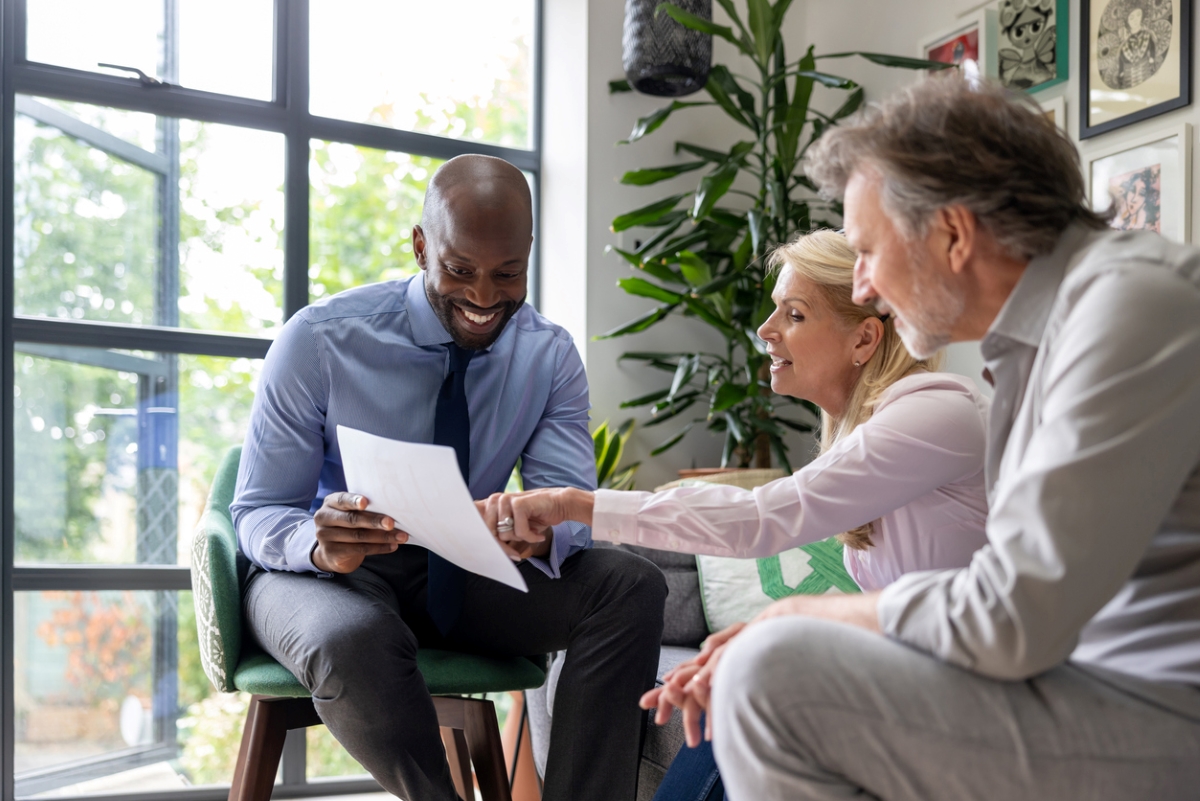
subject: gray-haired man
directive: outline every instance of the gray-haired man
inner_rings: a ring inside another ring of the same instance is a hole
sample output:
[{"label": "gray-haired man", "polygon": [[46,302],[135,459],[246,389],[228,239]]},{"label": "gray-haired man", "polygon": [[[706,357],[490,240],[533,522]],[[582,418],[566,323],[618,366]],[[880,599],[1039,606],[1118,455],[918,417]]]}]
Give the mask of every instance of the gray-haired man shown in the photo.
[{"label": "gray-haired man", "polygon": [[826,135],[809,155],[808,174],[830,195],[844,197],[846,234],[859,252],[855,298],[892,312],[910,350],[921,357],[952,341],[980,340],[994,390],[987,469],[990,491],[989,542],[966,569],[909,574],[876,595],[792,599],[730,643],[715,674],[712,705],[716,755],[732,799],[1194,799],[1200,787],[1200,252],[1147,233],[1113,232],[1087,207],[1075,147],[1030,107],[990,87],[973,87],[957,77],[923,81]]}]

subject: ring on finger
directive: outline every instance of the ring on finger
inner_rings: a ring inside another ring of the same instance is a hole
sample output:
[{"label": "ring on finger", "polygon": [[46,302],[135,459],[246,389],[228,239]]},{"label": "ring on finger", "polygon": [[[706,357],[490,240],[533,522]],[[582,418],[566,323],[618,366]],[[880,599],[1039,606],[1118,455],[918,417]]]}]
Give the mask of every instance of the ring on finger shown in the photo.
[{"label": "ring on finger", "polygon": [[514,530],[514,521],[512,517],[505,517],[497,522],[497,532],[510,532]]}]

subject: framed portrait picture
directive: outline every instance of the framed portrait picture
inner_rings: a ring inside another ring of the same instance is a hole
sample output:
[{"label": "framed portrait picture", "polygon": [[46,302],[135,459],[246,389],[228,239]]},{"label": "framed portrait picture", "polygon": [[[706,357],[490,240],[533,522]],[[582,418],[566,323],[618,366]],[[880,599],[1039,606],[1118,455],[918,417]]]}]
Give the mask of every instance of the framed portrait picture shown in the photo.
[{"label": "framed portrait picture", "polygon": [[1134,141],[1088,153],[1089,201],[1094,211],[1116,210],[1111,226],[1120,230],[1151,230],[1179,243],[1190,241],[1191,151],[1191,125],[1184,123],[1143,136]]},{"label": "framed portrait picture", "polygon": [[995,9],[987,8],[978,10],[960,19],[957,25],[923,39],[918,46],[917,57],[927,60],[953,64],[960,64],[967,60],[975,61],[982,75],[989,77],[997,77],[997,51],[998,15]]},{"label": "framed portrait picture", "polygon": [[1191,0],[1081,0],[1080,56],[1080,139],[1086,139],[1191,104]]},{"label": "framed portrait picture", "polygon": [[1000,0],[998,12],[998,43],[997,64],[999,81],[1008,88],[1036,92],[1068,80],[1068,60],[1069,0]]},{"label": "framed portrait picture", "polygon": [[1066,131],[1066,106],[1064,97],[1061,95],[1039,103],[1045,117],[1054,124],[1061,130]]}]

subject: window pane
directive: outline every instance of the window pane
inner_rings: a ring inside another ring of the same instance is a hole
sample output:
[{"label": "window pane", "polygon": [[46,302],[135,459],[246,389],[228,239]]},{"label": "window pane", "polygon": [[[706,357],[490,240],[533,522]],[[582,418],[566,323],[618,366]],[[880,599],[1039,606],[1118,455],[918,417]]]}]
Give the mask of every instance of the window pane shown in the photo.
[{"label": "window pane", "polygon": [[200,665],[191,592],[70,591],[14,593],[15,698],[16,716],[15,770],[18,796],[106,793],[179,789],[190,785],[230,782],[248,696],[215,693]]},{"label": "window pane", "polygon": [[243,440],[261,361],[184,355],[176,356],[18,343],[15,347],[14,426],[16,559],[17,563],[122,563],[189,564],[191,531],[200,516],[215,469],[226,449]]},{"label": "window pane", "polygon": [[428,179],[442,162],[436,159],[335,143],[313,141],[310,168],[311,197],[310,272],[310,296],[316,300],[359,285],[409,276],[419,271],[412,253],[411,228],[419,222]]},{"label": "window pane", "polygon": [[[214,124],[138,115],[79,104],[57,103],[20,97],[15,129],[15,310],[17,314],[138,324],[153,324],[267,335],[281,323],[284,141],[282,135]],[[158,246],[168,173],[178,173],[178,189],[171,193],[179,238],[178,263]],[[178,294],[176,303],[161,300]],[[70,128],[71,136],[55,125]]]},{"label": "window pane", "polygon": [[[530,0],[443,0],[433,3],[416,0],[311,0],[310,45],[311,77],[310,108],[313,114],[457,138],[516,147],[529,147],[532,116],[534,1]],[[440,31],[453,31],[453,36],[436,35]]]},{"label": "window pane", "polygon": [[[265,100],[272,99],[273,5],[269,0],[180,0],[168,5],[159,0],[124,0],[119,5],[91,0],[27,0],[28,60],[88,71],[114,72],[99,67],[100,62],[135,67],[153,77],[190,88]],[[164,8],[178,7],[178,18],[174,27],[180,34],[174,55],[179,71],[175,78],[165,72]]]}]

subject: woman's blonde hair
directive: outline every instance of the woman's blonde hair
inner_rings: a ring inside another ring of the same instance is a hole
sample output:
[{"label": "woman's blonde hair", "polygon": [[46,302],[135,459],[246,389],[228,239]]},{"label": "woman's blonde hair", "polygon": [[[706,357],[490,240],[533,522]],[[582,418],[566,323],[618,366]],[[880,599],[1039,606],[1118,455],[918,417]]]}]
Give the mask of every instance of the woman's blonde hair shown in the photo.
[{"label": "woman's blonde hair", "polygon": [[[820,441],[820,454],[825,452],[870,417],[885,390],[900,379],[919,371],[937,371],[943,358],[940,353],[928,359],[919,360],[910,355],[896,330],[892,319],[883,317],[871,306],[858,305],[852,300],[853,276],[856,254],[842,234],[831,230],[819,230],[798,237],[776,249],[770,257],[770,268],[775,271],[787,266],[817,286],[828,308],[851,329],[870,317],[880,319],[883,325],[882,340],[873,355],[858,370],[858,376],[843,413],[836,418],[823,411]],[[863,550],[871,546],[872,522],[840,534],[837,538],[848,547]]]}]

